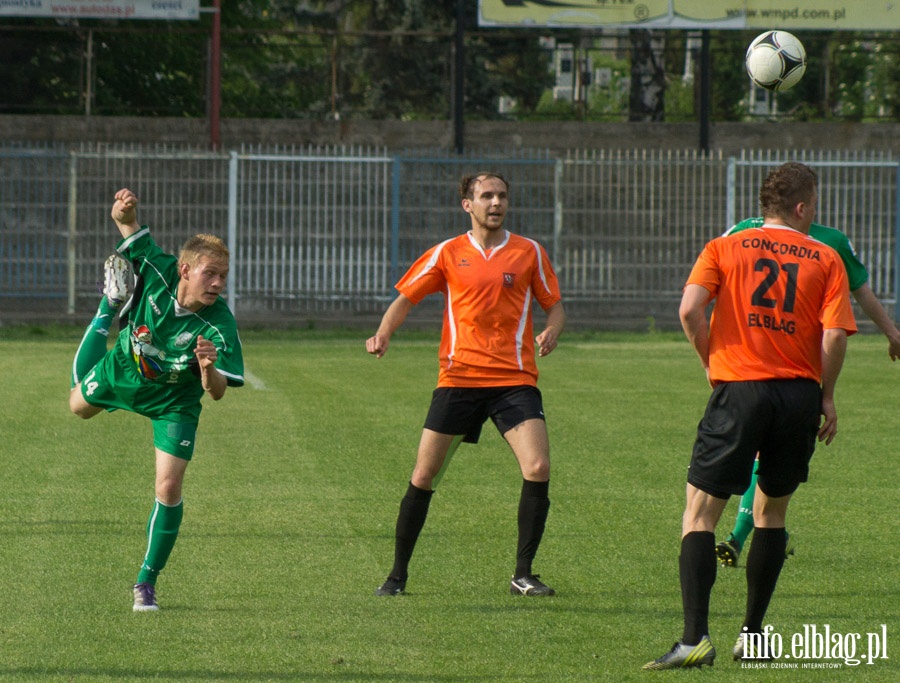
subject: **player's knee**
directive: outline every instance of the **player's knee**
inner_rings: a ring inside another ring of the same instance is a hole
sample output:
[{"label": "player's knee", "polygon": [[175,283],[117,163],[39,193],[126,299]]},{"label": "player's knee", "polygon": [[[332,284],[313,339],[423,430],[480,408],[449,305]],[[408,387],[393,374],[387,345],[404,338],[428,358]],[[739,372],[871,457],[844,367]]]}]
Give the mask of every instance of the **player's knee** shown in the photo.
[{"label": "player's knee", "polygon": [[79,384],[70,392],[69,401],[70,411],[75,415],[83,419],[89,419],[95,415],[100,411],[96,407],[92,406],[85,401],[81,395]]},{"label": "player's knee", "polygon": [[162,503],[169,506],[177,505],[180,501],[182,497],[183,479],[183,475],[176,473],[158,473],[155,484],[155,494],[157,499]]},{"label": "player's knee", "polygon": [[550,476],[550,464],[548,459],[539,460],[522,465],[522,472],[524,479],[531,481],[535,481],[539,482],[548,481]]},{"label": "player's knee", "polygon": [[171,507],[180,503],[182,499],[182,487],[180,481],[164,480],[157,483],[155,493],[157,499],[163,504]]},{"label": "player's knee", "polygon": [[410,482],[417,488],[424,490],[433,490],[433,483],[437,473],[419,470],[417,468],[410,477]]}]

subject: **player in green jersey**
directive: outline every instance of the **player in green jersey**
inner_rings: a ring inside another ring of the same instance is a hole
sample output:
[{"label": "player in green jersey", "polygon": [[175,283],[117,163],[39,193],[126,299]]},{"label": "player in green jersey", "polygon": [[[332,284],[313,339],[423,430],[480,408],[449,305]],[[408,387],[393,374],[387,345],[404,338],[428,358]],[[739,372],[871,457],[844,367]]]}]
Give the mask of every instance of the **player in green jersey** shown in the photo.
[{"label": "player in green jersey", "polygon": [[[887,337],[889,343],[888,352],[892,361],[896,361],[900,356],[900,333],[868,283],[869,275],[867,268],[859,259],[847,235],[837,229],[812,222],[809,232],[810,236],[831,247],[839,254],[847,272],[851,293],[863,311]],[[737,566],[740,555],[747,538],[753,529],[753,516],[752,512],[757,476],[755,470],[750,485],[740,500],[738,513],[734,527],[725,540],[716,545],[716,554],[722,566]],[[726,235],[762,226],[763,218],[749,218],[738,223],[727,231]],[[793,545],[789,537],[787,548],[787,555],[794,554]]]},{"label": "player in green jersey", "polygon": [[[161,250],[154,242],[147,226],[141,226],[136,219],[137,196],[126,188],[116,193],[111,215],[123,239],[105,265],[104,297],[80,344],[73,363],[70,408],[74,414],[87,420],[103,411],[129,410],[152,420],[156,463],[155,502],[147,526],[147,549],[133,589],[133,611],[157,611],[155,588],[157,577],[166,564],[176,540],[183,515],[182,488],[186,468],[192,456],[203,394],[217,401],[223,397],[227,387],[244,385],[242,350],[234,317],[221,296],[229,269],[229,251],[219,238],[201,233],[187,240],[178,258]],[[107,351],[108,330],[119,312],[121,329],[113,348]],[[129,270],[133,269],[138,281],[132,286]]]}]

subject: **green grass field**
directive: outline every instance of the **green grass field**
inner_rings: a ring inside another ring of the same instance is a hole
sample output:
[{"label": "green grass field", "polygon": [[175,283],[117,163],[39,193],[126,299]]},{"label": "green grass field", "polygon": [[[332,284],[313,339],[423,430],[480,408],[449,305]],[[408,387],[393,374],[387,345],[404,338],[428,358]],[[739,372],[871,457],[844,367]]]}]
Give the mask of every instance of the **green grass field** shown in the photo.
[{"label": "green grass field", "polygon": [[[247,333],[243,341],[250,382],[204,410],[195,458],[187,473],[183,533],[159,584],[160,613],[132,614],[130,590],[144,550],[144,526],[154,498],[150,423],[122,412],[82,421],[67,413],[68,371],[80,330],[0,329],[0,373],[3,389],[0,518],[0,681],[85,682],[156,681],[198,682],[310,681],[315,683],[636,681],[651,678],[732,681],[900,681],[900,546],[897,542],[897,410],[900,364],[890,364],[882,337],[853,337],[838,392],[839,434],[835,444],[817,449],[810,480],[796,495],[789,520],[798,553],[786,563],[768,618],[786,643],[808,623],[840,634],[865,633],[887,631],[887,660],[835,669],[746,670],[729,657],[744,612],[744,571],[721,568],[713,594],[711,636],[720,653],[713,670],[643,673],[639,666],[663,653],[681,634],[681,609],[677,562],[685,473],[695,430],[709,392],[692,349],[677,335],[570,335],[540,365],[553,454],[550,519],[535,569],[560,593],[553,599],[529,600],[507,594],[515,547],[515,515],[521,479],[511,452],[489,424],[479,445],[461,447],[436,496],[413,562],[407,596],[377,599],[372,593],[391,566],[393,527],[436,376],[436,337],[399,333],[383,360],[364,353],[364,333]],[[720,531],[724,536],[737,508],[732,500]]]}]

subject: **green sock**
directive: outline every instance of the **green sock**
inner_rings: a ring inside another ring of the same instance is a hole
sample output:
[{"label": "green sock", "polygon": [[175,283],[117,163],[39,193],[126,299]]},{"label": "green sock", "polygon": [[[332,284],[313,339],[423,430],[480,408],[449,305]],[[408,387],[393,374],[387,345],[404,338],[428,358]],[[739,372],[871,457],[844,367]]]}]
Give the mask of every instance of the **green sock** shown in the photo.
[{"label": "green sock", "polygon": [[160,572],[165,566],[176,541],[183,514],[183,501],[174,506],[167,506],[157,500],[150,516],[147,527],[148,547],[136,583],[148,583],[154,585]]},{"label": "green sock", "polygon": [[118,307],[112,306],[108,301],[107,297],[103,296],[99,305],[97,312],[88,327],[76,352],[72,368],[71,387],[75,386],[103,357],[107,350],[107,341],[110,329]]},{"label": "green sock", "polygon": [[750,485],[740,500],[739,509],[734,528],[728,538],[736,543],[738,550],[742,549],[749,535],[753,530],[754,526],[753,515],[753,504],[758,476],[755,465]]}]

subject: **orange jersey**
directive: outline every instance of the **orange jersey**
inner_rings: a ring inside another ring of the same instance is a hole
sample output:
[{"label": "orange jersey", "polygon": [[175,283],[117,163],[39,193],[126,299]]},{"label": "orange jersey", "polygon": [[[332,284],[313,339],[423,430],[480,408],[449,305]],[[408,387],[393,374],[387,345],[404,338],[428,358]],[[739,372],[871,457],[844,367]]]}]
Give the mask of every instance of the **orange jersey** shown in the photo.
[{"label": "orange jersey", "polygon": [[687,284],[698,284],[708,289],[716,300],[710,323],[710,378],[713,382],[799,378],[821,381],[821,344],[824,329],[842,328],[852,335],[857,330],[851,307],[847,275],[839,256],[832,248],[796,230],[776,225],[765,226],[714,239],[707,244],[694,266]]},{"label": "orange jersey", "polygon": [[561,300],[558,280],[544,249],[536,241],[506,232],[504,243],[484,251],[468,233],[447,240],[431,248],[416,261],[396,285],[399,292],[416,304],[429,294],[441,292],[446,300],[440,348],[439,387],[482,387],[536,385],[538,375],[533,338],[532,303],[535,298],[545,311]]}]

